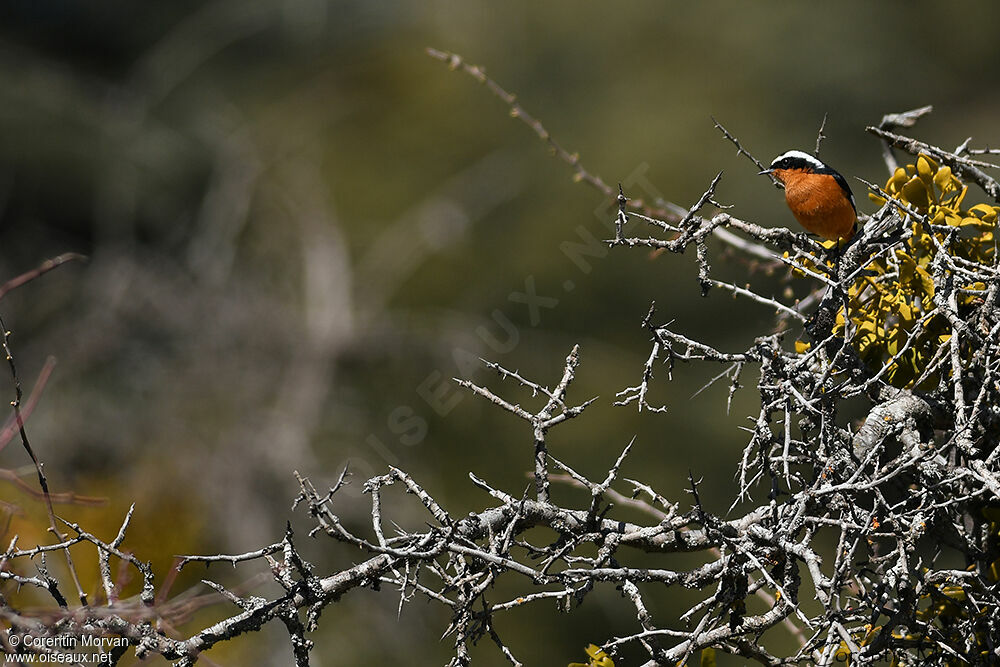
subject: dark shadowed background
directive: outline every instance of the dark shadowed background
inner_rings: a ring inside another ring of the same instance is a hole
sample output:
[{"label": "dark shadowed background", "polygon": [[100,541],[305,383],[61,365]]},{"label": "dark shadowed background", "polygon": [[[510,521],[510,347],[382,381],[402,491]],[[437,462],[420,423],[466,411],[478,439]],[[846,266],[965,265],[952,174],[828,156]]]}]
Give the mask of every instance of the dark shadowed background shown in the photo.
[{"label": "dark shadowed background", "polygon": [[[718,170],[726,170],[716,196],[739,217],[769,225],[793,224],[780,195],[713,127],[712,115],[764,162],[792,147],[812,150],[824,112],[829,114],[821,156],[852,180],[861,210],[873,210],[854,175],[881,182],[887,177],[878,142],[863,131],[885,114],[933,103],[936,111],[917,128],[923,139],[951,148],[973,134],[979,144],[998,144],[998,5],[918,2],[899,4],[352,2],[291,0],[143,3],[8,0],[0,9],[0,280],[12,277],[63,251],[84,252],[90,262],[66,266],[5,297],[0,307],[26,389],[52,354],[59,362],[27,427],[54,489],[107,498],[101,507],[62,505],[56,511],[109,540],[132,502],[137,509],[126,547],[154,563],[161,582],[176,553],[243,552],[279,540],[289,516],[306,531],[307,518],[289,509],[296,492],[293,469],[328,486],[349,461],[355,476],[336,509],[352,522],[364,521],[368,505],[360,484],[392,463],[409,471],[457,517],[489,502],[466,478],[469,470],[516,496],[527,486],[532,444],[524,424],[457,389],[449,379],[460,375],[514,393],[475,363],[481,355],[551,386],[573,344],[581,344],[582,363],[570,399],[601,396],[582,418],[552,433],[551,452],[586,474],[601,475],[634,435],[637,443],[624,473],[684,503],[687,472],[703,478],[703,500],[715,511],[725,511],[754,395],[740,394],[727,416],[725,382],[691,398],[720,368],[678,367],[670,384],[661,369],[653,400],[669,406],[662,416],[612,406],[615,392],[637,383],[650,346],[640,323],[654,299],[660,321],[726,349],[741,350],[774,325],[766,309],[714,292],[702,299],[690,258],[616,249],[603,257],[566,251],[591,237],[608,238],[613,209],[603,195],[580,183],[484,86],[424,54],[428,46],[459,53],[501,84],[592,172],[637,197],[662,196],[685,207],[696,201]],[[442,664],[450,649],[445,612],[416,598],[397,615],[397,592],[355,591],[327,610],[315,639],[317,665]],[[625,629],[635,613],[610,589],[567,617],[542,604],[497,621],[509,645],[533,664],[557,665],[584,658],[582,648]],[[289,664],[291,650],[277,627],[207,653],[218,665]],[[23,544],[45,539],[42,508],[31,496],[5,482],[3,495]],[[348,565],[361,554],[320,539],[307,548],[321,572]],[[719,276],[760,285],[778,281],[721,258],[713,246]],[[15,442],[1,453],[0,464],[35,484],[24,450]],[[259,567],[209,573],[239,590],[252,591]],[[653,599],[653,613],[667,623],[688,600],[683,591]],[[409,497],[384,512],[405,527],[425,520]],[[235,610],[223,602],[198,612],[189,627],[201,627]],[[204,572],[191,567],[173,587],[176,594],[197,585]],[[503,664],[491,644],[474,651],[477,664]],[[522,301],[532,292],[545,299],[534,312]],[[87,586],[97,585],[96,568],[84,561]],[[557,500],[579,492],[556,485]]]}]

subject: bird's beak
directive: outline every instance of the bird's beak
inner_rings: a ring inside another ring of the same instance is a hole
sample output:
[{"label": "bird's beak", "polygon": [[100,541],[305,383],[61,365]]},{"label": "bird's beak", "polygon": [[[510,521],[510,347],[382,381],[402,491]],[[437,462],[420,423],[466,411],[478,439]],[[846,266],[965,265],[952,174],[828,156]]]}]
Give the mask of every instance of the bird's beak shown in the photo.
[{"label": "bird's beak", "polygon": [[759,172],[758,175],[766,175],[771,174],[776,170],[768,168],[770,169],[766,169]]}]

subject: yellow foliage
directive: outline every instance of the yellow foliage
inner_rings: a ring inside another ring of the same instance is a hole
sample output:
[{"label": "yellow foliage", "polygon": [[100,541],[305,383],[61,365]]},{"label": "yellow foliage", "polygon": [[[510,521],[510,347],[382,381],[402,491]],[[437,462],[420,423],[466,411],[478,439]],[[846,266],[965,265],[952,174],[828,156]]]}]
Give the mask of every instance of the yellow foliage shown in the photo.
[{"label": "yellow foliage", "polygon": [[568,667],[614,667],[614,662],[606,652],[598,646],[591,644],[585,650],[589,657],[588,663],[570,663]]},{"label": "yellow foliage", "polygon": [[842,641],[837,649],[835,653],[835,659],[839,662],[845,662],[850,663],[851,651],[846,642]]},{"label": "yellow foliage", "polygon": [[[930,227],[914,217],[909,220],[912,236],[891,254],[882,254],[868,262],[848,289],[847,314],[843,307],[838,311],[834,332],[842,336],[846,333],[860,356],[872,368],[889,367],[884,377],[893,387],[911,387],[919,380],[923,389],[936,385],[938,379],[934,373],[922,377],[940,347],[950,339],[951,327],[944,315],[933,312],[935,287],[931,267],[937,253],[944,251],[960,260],[990,266],[993,262],[995,229],[1000,207],[984,204],[961,207],[969,189],[946,167],[941,167],[930,157],[921,154],[914,163],[897,169],[884,188],[894,198],[930,219]],[[970,305],[986,290],[982,282],[956,284],[959,308]],[[872,201],[884,205],[885,198],[870,194]],[[800,353],[808,348],[796,345]]]}]

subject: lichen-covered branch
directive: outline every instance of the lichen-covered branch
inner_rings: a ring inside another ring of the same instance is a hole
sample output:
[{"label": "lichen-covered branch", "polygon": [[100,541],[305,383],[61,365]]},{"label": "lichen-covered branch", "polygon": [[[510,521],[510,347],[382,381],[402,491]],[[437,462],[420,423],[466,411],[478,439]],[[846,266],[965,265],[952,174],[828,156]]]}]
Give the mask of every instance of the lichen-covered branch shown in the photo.
[{"label": "lichen-covered branch", "polygon": [[[37,652],[58,653],[56,638],[102,637],[118,642],[109,660],[160,655],[180,666],[194,665],[208,649],[274,623],[286,631],[294,664],[308,665],[323,612],[364,587],[399,595],[399,606],[420,597],[447,610],[451,665],[469,665],[471,645],[485,638],[512,665],[533,664],[531,642],[504,636],[497,619],[541,602],[570,613],[591,596],[618,596],[629,609],[630,631],[586,640],[612,659],[628,654],[650,665],[687,664],[707,648],[766,665],[894,662],[898,664],[995,664],[1000,658],[1000,269],[995,238],[1000,193],[974,148],[950,152],[899,134],[929,110],[890,115],[872,132],[884,140],[890,174],[885,187],[868,184],[878,208],[848,244],[821,243],[795,231],[744,220],[720,203],[721,171],[690,208],[658,201],[681,214],[659,217],[620,190],[611,248],[651,247],[681,254],[694,248],[700,289],[723,289],[775,313],[776,329],[758,331],[734,351],[700,341],[651,307],[640,323],[652,346],[635,384],[617,393],[617,404],[669,415],[669,406],[649,402],[658,381],[675,381],[674,364],[710,364],[728,385],[726,411],[737,391],[753,391],[755,406],[731,466],[737,482],[728,514],[718,515],[703,505],[694,475],[688,489],[656,490],[656,480],[622,478],[632,454],[645,445],[628,435],[608,444],[604,472],[591,479],[576,461],[551,456],[548,432],[585,414],[594,399],[576,395],[574,383],[584,363],[583,350],[573,345],[559,373],[545,382],[486,360],[497,376],[490,382],[455,381],[524,424],[524,464],[532,470],[533,491],[501,488],[489,477],[468,474],[482,501],[473,513],[459,513],[426,481],[394,465],[367,480],[353,480],[346,469],[328,490],[298,474],[297,517],[326,548],[352,554],[353,566],[325,573],[304,560],[291,523],[276,542],[241,554],[184,555],[177,566],[219,563],[267,571],[277,586],[268,596],[237,593],[210,579],[198,594],[169,598],[145,561],[123,548],[133,512],[109,540],[51,513],[53,541],[25,547],[15,537],[0,558],[0,639],[8,653],[27,634],[54,639]],[[740,285],[713,277],[713,253],[720,243],[726,252],[787,267],[786,289],[776,297],[774,283]],[[607,193],[612,190],[568,153],[505,91],[457,56],[432,50],[431,55],[485,83],[583,179]],[[72,572],[59,577],[46,560],[71,550],[94,549],[105,600],[92,605]],[[674,618],[658,612],[651,601],[679,587],[695,592],[697,600]],[[229,610],[223,619],[200,629],[185,623],[193,609],[210,601]],[[111,558],[142,579],[140,595],[123,599]],[[357,515],[343,489],[354,482],[367,494],[363,523],[340,518]],[[587,491],[577,505],[555,502],[554,483]],[[960,177],[971,179],[992,199],[973,204]],[[50,605],[42,610],[26,603],[17,588],[43,593]],[[741,154],[762,166],[734,135],[716,123]],[[21,412],[7,439],[19,433],[30,453]],[[912,153],[912,164],[897,168],[894,149]]]}]

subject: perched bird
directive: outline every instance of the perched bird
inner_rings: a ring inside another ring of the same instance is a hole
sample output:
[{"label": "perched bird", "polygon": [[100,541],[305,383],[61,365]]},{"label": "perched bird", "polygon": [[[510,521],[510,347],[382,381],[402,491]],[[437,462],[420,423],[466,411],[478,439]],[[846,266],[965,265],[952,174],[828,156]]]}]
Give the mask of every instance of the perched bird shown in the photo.
[{"label": "perched bird", "polygon": [[759,174],[772,174],[784,185],[786,202],[793,215],[805,229],[825,239],[851,239],[856,230],[857,212],[853,195],[847,181],[842,175],[813,156],[802,151],[790,150],[774,159],[768,168]]}]

